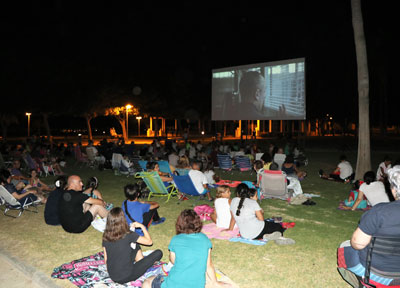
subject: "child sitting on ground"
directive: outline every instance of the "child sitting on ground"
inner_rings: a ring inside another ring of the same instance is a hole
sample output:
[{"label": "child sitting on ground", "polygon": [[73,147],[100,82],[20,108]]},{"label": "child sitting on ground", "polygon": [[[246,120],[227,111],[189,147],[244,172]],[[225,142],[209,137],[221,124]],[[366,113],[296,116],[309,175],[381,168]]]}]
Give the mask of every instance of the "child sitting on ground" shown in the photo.
[{"label": "child sitting on ground", "polygon": [[222,186],[217,187],[216,194],[216,199],[214,203],[215,208],[213,212],[210,216],[212,221],[217,224],[215,225],[220,228],[224,228],[228,230],[233,230],[235,223],[235,221],[231,211],[230,210],[230,205],[232,200],[230,198],[231,192],[229,186],[225,185],[220,185]]},{"label": "child sitting on ground", "polygon": [[[133,222],[138,222],[143,224],[145,226],[149,228],[150,224],[155,225],[163,223],[165,221],[165,217],[160,218],[160,217],[157,211],[160,205],[156,202],[150,201],[142,201],[138,199],[141,197],[141,189],[139,185],[135,183],[136,184],[129,184],[124,187],[124,191],[126,199],[122,204],[122,208],[125,214],[126,219],[129,225]],[[143,231],[139,228],[134,231],[140,235],[143,235]]]},{"label": "child sitting on ground", "polygon": [[[162,258],[162,251],[157,249],[144,258],[141,248],[139,244],[146,245],[152,245],[152,240],[146,228],[143,224],[136,222],[131,223],[130,225],[126,222],[124,213],[120,207],[114,207],[108,215],[106,227],[103,236],[103,241],[104,259],[106,263],[109,276],[115,282],[121,284],[136,280],[146,272],[154,263]],[[140,236],[135,232],[130,231],[139,228],[144,232],[144,236]]]},{"label": "child sitting on ground", "polygon": [[[91,198],[103,200],[103,202],[105,202],[103,199],[102,195],[98,189],[99,182],[97,178],[98,177],[90,177],[87,183],[86,188],[83,193],[87,194]],[[108,211],[112,209],[113,208],[113,204],[111,203],[106,203],[106,205],[105,207]]]},{"label": "child sitting on ground", "polygon": [[[351,207],[355,204],[354,203],[358,196],[359,190],[360,187],[363,182],[364,181],[358,180],[354,183],[354,189],[352,190],[351,191],[348,199],[344,201],[346,207]],[[368,205],[368,204],[366,199],[364,195],[363,199],[357,207],[357,209],[365,209]]]},{"label": "child sitting on ground", "polygon": [[216,187],[214,186],[216,182],[219,182],[219,176],[216,175],[214,171],[214,166],[212,162],[211,162],[207,164],[206,168],[203,172],[207,179],[208,183],[209,186],[212,187]]}]

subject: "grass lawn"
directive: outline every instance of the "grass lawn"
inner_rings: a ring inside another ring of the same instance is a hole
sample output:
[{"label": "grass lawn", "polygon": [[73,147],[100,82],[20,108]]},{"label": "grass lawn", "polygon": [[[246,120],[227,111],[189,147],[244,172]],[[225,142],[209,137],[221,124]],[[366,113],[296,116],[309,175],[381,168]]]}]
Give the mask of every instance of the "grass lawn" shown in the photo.
[{"label": "grass lawn", "polygon": [[[265,212],[265,217],[282,216],[284,221],[295,222],[296,226],[286,231],[285,236],[295,239],[296,244],[289,246],[279,246],[272,242],[262,246],[256,246],[213,239],[213,261],[215,266],[226,274],[241,287],[349,287],[341,278],[336,269],[336,249],[341,242],[350,238],[363,212],[337,211],[338,202],[347,198],[352,185],[320,180],[317,172],[319,168],[329,171],[333,169],[339,160],[340,152],[319,150],[306,152],[310,161],[307,167],[301,167],[308,172],[308,176],[302,183],[304,193],[320,194],[322,198],[313,198],[317,206],[291,205],[281,200],[263,200],[261,205]],[[0,246],[14,256],[35,267],[49,276],[54,268],[66,262],[96,253],[101,250],[102,234],[91,227],[82,234],[68,234],[60,227],[49,226],[45,224],[43,214],[44,206],[39,206],[39,213],[24,212],[21,217],[16,219],[0,215]],[[181,210],[192,207],[193,200],[185,201],[179,204],[175,197],[165,204],[165,198],[151,198],[160,203],[159,214],[167,219],[165,223],[150,228],[150,233],[153,239],[154,245],[143,250],[160,248],[164,253],[163,261],[168,261],[168,245],[175,232],[174,223]],[[65,172],[80,175],[85,182],[90,176],[98,176],[100,183],[99,189],[103,194],[104,199],[118,207],[124,199],[123,188],[125,184],[135,181],[133,177],[115,176],[111,170],[101,172],[87,168],[78,168],[71,163]],[[234,172],[233,174],[216,171],[222,179],[255,180],[255,174]],[[372,161],[374,171],[385,153],[374,152]],[[59,285],[65,287],[75,287],[67,280],[54,280]],[[354,168],[356,161],[356,152],[348,152],[347,155]],[[41,180],[51,184],[55,177],[48,177]],[[393,159],[399,157],[390,152]],[[199,201],[198,204],[210,203],[205,201]]]}]

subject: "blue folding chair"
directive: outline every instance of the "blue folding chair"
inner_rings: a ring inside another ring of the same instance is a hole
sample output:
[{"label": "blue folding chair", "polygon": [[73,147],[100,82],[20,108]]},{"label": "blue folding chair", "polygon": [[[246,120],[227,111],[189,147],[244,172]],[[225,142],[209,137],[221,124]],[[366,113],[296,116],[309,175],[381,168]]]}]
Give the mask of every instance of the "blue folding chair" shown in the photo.
[{"label": "blue folding chair", "polygon": [[138,163],[143,170],[143,171],[147,171],[146,165],[147,167],[147,161],[143,160],[139,160]]},{"label": "blue folding chair", "polygon": [[176,168],[175,170],[178,174],[179,176],[188,175],[188,174],[190,170],[188,169],[180,168]]},{"label": "blue folding chair", "polygon": [[[178,176],[176,175],[172,175],[175,185],[178,189],[178,191],[186,195],[191,196],[200,196],[203,194],[198,193],[189,175]],[[198,200],[198,198],[195,199]]]},{"label": "blue folding chair", "polygon": [[227,154],[217,154],[217,157],[220,170],[221,168],[224,171],[231,171],[232,169],[232,162],[231,157]]},{"label": "blue folding chair", "polygon": [[167,173],[171,175],[172,175],[172,172],[169,165],[168,161],[162,160],[156,162],[158,163],[161,173],[162,172]]},{"label": "blue folding chair", "polygon": [[238,167],[241,172],[246,171],[252,171],[252,167],[251,165],[250,158],[246,156],[236,156],[235,159],[236,166]]}]

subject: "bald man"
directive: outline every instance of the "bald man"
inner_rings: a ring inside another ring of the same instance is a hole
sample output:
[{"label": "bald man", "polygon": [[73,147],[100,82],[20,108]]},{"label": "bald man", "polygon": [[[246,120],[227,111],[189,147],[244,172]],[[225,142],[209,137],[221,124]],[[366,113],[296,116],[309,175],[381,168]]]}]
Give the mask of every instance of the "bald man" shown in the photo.
[{"label": "bald man", "polygon": [[72,233],[82,233],[89,227],[97,215],[103,218],[107,216],[108,212],[105,208],[105,203],[103,200],[91,198],[86,194],[82,193],[83,185],[81,178],[76,175],[71,175],[68,179],[66,188],[59,201],[59,216],[60,222],[65,231]]}]

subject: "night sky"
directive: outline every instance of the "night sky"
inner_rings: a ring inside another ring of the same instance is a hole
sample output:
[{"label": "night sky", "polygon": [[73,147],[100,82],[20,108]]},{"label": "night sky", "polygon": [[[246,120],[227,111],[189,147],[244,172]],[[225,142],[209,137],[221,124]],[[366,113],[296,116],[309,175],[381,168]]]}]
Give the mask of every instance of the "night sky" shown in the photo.
[{"label": "night sky", "polygon": [[[141,98],[146,98],[159,103],[155,110],[168,108],[172,116],[182,115],[183,111],[194,109],[210,118],[211,110],[211,69],[302,57],[306,57],[306,82],[307,118],[312,119],[330,113],[337,119],[357,120],[357,72],[351,15],[350,0],[334,1],[243,1],[239,3],[231,1],[132,1],[126,5],[112,1],[105,2],[99,1],[34,1],[18,2],[2,9],[1,81],[3,97],[8,105],[1,105],[1,111],[20,113],[30,110],[36,113],[42,111],[73,113],[76,106],[85,107],[105,91],[118,91],[133,98],[132,89],[137,86],[142,88]],[[398,124],[395,102],[397,98],[396,84],[399,76],[396,54],[398,50],[394,35],[396,29],[394,1],[388,2],[367,0],[362,2],[370,75],[371,120],[376,125],[382,122]]]}]

